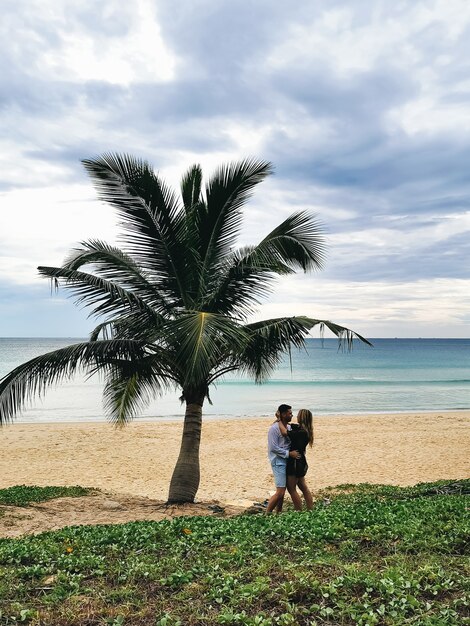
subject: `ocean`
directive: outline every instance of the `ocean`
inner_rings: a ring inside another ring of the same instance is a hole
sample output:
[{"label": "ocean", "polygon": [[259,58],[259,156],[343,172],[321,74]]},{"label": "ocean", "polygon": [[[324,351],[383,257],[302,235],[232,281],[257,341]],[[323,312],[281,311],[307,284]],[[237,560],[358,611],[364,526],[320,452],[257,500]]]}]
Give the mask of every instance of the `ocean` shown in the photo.
[{"label": "ocean", "polygon": [[[251,381],[232,374],[211,390],[212,405],[205,401],[204,417],[208,419],[267,416],[273,415],[280,402],[293,405],[294,412],[301,408],[310,408],[316,415],[403,412],[420,411],[427,412],[470,409],[470,339],[372,339],[373,349],[357,342],[351,352],[339,351],[336,339],[307,339],[305,351],[293,350],[291,360],[287,356],[268,382],[258,386]],[[76,378],[50,390],[42,400],[38,399],[18,417],[17,422],[55,422],[104,421],[101,393],[103,385],[97,377],[87,380],[83,377]],[[40,354],[82,341],[82,339],[36,338],[0,338],[0,378],[21,363]],[[180,419],[185,411],[176,392],[154,400],[139,419]]]}]

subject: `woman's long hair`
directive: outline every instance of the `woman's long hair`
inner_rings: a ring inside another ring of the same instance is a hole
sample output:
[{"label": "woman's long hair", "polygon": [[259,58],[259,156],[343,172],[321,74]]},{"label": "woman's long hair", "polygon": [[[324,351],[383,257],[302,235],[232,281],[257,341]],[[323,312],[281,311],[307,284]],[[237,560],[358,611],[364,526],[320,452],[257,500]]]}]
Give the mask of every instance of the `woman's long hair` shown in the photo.
[{"label": "woman's long hair", "polygon": [[309,438],[308,443],[311,448],[314,441],[313,422],[313,418],[312,413],[309,409],[300,409],[297,416],[297,421],[300,426],[308,433]]}]

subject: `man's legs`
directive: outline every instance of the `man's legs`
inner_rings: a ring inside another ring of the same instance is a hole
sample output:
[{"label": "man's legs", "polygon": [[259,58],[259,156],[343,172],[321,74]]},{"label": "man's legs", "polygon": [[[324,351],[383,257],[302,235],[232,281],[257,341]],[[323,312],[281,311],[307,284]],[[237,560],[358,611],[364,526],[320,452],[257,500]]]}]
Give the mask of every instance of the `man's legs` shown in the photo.
[{"label": "man's legs", "polygon": [[284,459],[276,459],[271,463],[276,491],[269,500],[267,506],[267,513],[273,512],[274,507],[279,514],[282,510],[283,502],[286,489],[286,465],[287,461]]},{"label": "man's legs", "polygon": [[282,509],[283,500],[286,489],[286,487],[277,487],[275,492],[270,498],[267,505],[267,512],[269,513],[273,511],[276,506],[277,512],[280,513]]}]

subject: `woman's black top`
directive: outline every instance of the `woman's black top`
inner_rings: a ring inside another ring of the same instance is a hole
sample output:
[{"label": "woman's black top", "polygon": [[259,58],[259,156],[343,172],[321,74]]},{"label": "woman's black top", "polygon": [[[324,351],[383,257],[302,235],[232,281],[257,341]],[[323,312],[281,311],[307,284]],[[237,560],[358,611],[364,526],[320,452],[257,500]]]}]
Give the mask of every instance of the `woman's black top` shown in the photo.
[{"label": "woman's black top", "polygon": [[298,450],[301,454],[301,459],[295,459],[289,456],[287,463],[287,475],[292,475],[297,477],[301,477],[305,476],[308,468],[305,453],[306,448],[309,442],[309,436],[306,430],[301,427],[297,424],[291,424],[291,430],[288,431],[288,436],[290,440],[290,450]]}]

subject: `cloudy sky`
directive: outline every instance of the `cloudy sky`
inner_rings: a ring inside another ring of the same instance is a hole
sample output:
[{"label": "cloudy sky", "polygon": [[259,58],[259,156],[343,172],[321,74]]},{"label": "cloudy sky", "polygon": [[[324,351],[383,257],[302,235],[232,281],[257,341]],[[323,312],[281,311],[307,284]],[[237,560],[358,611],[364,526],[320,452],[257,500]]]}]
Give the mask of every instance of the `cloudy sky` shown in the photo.
[{"label": "cloudy sky", "polygon": [[294,210],[309,209],[318,214],[327,232],[329,254],[324,272],[285,279],[260,312],[263,316],[301,314],[332,319],[370,337],[470,337],[470,2],[466,0],[338,1],[330,0],[289,3],[278,0],[136,0],[126,3],[116,0],[3,0],[0,27],[1,100],[0,239],[0,336],[84,336],[95,324],[62,293],[51,295],[48,283],[37,276],[37,265],[60,265],[71,246],[92,237],[114,242],[117,234],[113,210],[97,202],[79,160],[109,151],[128,152],[147,159],[175,186],[181,173],[198,161],[209,174],[218,163],[250,155],[274,162],[276,174],[259,189],[246,209],[246,221],[240,243],[254,243]]}]

